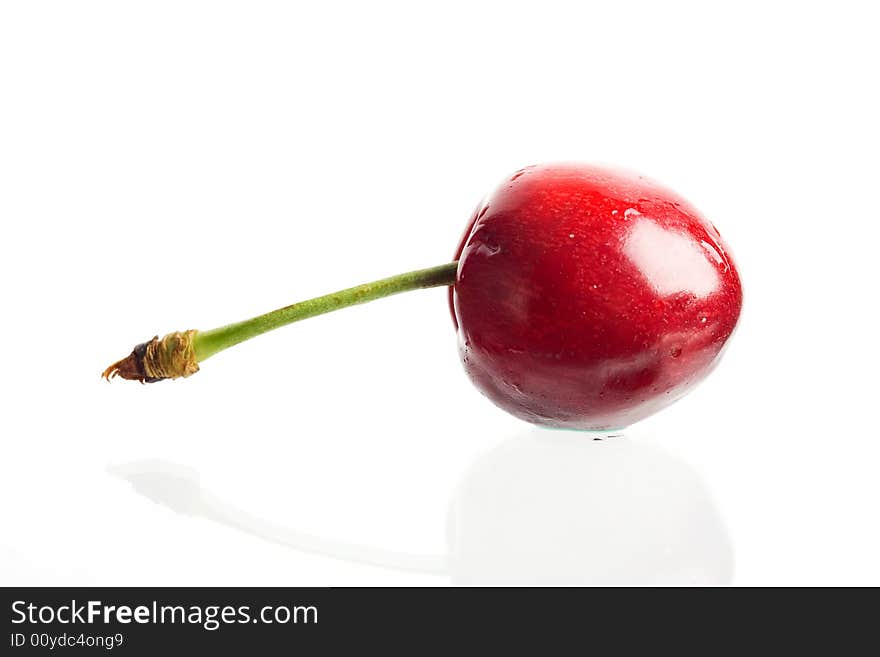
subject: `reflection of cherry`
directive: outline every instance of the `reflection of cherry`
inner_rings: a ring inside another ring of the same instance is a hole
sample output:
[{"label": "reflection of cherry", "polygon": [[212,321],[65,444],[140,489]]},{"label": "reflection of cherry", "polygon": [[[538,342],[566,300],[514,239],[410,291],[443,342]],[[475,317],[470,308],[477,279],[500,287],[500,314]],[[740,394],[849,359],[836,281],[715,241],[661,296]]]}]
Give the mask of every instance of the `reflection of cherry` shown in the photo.
[{"label": "reflection of cherry", "polygon": [[742,297],[740,281],[731,257],[715,228],[682,198],[643,178],[583,165],[547,165],[522,169],[496,189],[477,210],[458,249],[459,268],[451,296],[464,366],[478,387],[496,404],[524,420],[552,426],[588,429],[620,428],[642,419],[679,398],[712,370],[739,317]]},{"label": "reflection of cherry", "polygon": [[192,375],[203,361],[228,347],[292,322],[413,289],[449,285],[464,366],[478,387],[499,406],[525,420],[551,426],[590,429],[620,428],[649,415],[680,397],[711,370],[736,324],[741,305],[741,285],[733,262],[716,230],[681,198],[642,178],[580,165],[548,165],[520,170],[500,187],[476,210],[453,263],[399,275],[291,305],[250,319],[211,330],[176,332],[136,346],[130,355],[106,369],[103,375],[149,382]]}]

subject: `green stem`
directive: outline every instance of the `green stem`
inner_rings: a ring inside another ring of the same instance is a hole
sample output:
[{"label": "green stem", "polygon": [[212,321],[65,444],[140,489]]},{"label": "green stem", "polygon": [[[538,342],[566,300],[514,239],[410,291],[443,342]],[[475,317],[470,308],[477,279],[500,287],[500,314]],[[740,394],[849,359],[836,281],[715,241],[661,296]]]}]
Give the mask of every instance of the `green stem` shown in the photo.
[{"label": "green stem", "polygon": [[197,361],[201,362],[223,350],[259,335],[291,323],[354,305],[364,303],[403,292],[417,289],[451,285],[455,282],[457,261],[439,266],[405,273],[343,290],[287,306],[247,320],[206,331],[199,331],[192,340]]}]

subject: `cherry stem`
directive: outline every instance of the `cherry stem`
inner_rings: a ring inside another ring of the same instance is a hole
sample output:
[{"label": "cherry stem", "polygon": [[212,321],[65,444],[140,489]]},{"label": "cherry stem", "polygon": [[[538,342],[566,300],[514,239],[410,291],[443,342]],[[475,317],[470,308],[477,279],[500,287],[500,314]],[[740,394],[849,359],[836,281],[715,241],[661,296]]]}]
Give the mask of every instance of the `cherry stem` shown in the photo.
[{"label": "cherry stem", "polygon": [[196,358],[200,362],[225,349],[272,330],[298,321],[351,306],[412,290],[451,285],[456,281],[457,261],[442,265],[409,272],[353,287],[287,306],[246,320],[210,330],[197,332],[192,340]]}]

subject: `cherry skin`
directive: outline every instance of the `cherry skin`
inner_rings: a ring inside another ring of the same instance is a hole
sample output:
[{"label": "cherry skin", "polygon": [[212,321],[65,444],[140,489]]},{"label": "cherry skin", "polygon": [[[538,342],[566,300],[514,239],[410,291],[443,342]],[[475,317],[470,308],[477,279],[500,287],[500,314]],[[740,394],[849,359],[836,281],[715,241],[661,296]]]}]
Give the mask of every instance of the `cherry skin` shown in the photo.
[{"label": "cherry skin", "polygon": [[594,166],[554,163],[524,168],[505,181],[478,207],[459,245],[457,278],[450,295],[463,365],[477,387],[497,405],[525,421],[553,427],[596,430],[621,429],[650,415],[682,397],[712,371],[736,325],[742,305],[741,282],[731,255],[716,229],[684,199],[646,178]]}]

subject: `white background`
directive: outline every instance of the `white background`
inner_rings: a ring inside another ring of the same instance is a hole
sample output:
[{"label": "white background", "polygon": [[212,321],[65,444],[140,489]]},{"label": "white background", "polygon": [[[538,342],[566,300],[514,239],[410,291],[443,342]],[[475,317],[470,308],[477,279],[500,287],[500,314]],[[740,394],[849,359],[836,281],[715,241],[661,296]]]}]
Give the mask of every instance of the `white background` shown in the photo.
[{"label": "white background", "polygon": [[[146,386],[99,379],[102,368],[157,332],[216,326],[334,289],[449,260],[472,207],[504,176],[527,163],[578,159],[623,166],[656,178],[691,199],[718,227],[737,257],[747,295],[740,327],[720,368],[694,394],[628,431],[636,451],[653,448],[698,475],[724,523],[735,558],[734,584],[880,584],[877,310],[878,165],[877,24],[870,3],[384,2],[173,2],[4,2],[0,8],[0,269],[2,283],[0,459],[0,584],[167,584],[354,585],[445,584],[450,576],[401,572],[276,546],[252,535],[167,508],[192,503],[196,493],[171,489],[198,473],[205,491],[266,522],[314,537],[319,553],[332,541],[439,557],[447,552],[447,509],[476,460],[493,456],[513,440],[571,440],[570,435],[535,430],[497,410],[470,385],[460,366],[444,289],[403,295],[282,329],[211,359],[193,379]],[[614,507],[614,498],[582,491],[584,499],[542,496],[544,517],[581,524]],[[610,544],[603,554],[568,555],[572,582],[601,580],[624,546]],[[151,491],[166,504],[149,500],[118,475],[175,465],[185,469]],[[631,518],[621,518],[622,539],[651,551],[658,540]],[[690,513],[674,494],[644,501],[673,515]],[[613,464],[583,474],[593,491],[618,470]],[[546,470],[521,479],[526,491],[554,478]],[[521,570],[553,557],[551,540]],[[638,582],[646,554],[635,554],[630,575]],[[516,532],[533,537],[548,527],[519,526]]]}]

